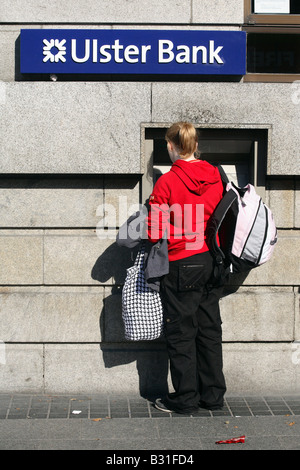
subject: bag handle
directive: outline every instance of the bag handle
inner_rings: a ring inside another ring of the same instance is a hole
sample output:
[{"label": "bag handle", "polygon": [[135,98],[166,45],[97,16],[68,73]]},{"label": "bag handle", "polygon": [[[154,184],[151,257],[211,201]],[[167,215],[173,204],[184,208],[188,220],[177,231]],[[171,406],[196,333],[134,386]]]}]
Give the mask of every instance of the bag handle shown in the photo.
[{"label": "bag handle", "polygon": [[138,266],[143,263],[144,259],[145,249],[145,243],[146,242],[142,241],[138,250],[134,264],[134,266]]}]

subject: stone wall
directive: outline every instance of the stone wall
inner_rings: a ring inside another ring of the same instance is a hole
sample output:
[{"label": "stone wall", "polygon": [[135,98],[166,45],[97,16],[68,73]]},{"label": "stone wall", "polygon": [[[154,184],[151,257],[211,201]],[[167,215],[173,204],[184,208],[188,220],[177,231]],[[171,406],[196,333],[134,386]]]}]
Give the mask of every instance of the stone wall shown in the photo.
[{"label": "stone wall", "polygon": [[127,267],[131,265],[130,253],[115,244],[116,231],[110,228],[101,239],[97,234],[97,224],[104,218],[103,203],[115,206],[119,224],[128,216],[119,206],[119,196],[126,198],[128,206],[139,203],[142,192],[143,156],[143,128],[185,119],[207,127],[265,127],[268,131],[267,185],[265,199],[273,211],[279,230],[279,240],[272,260],[243,279],[239,276],[232,280],[221,303],[224,337],[224,366],[229,393],[292,393],[300,389],[300,355],[296,341],[300,340],[299,321],[299,251],[300,247],[299,122],[300,106],[293,103],[291,83],[202,82],[115,81],[30,81],[20,75],[18,63],[20,28],[175,28],[240,29],[243,22],[243,1],[123,1],[89,0],[42,2],[35,0],[9,1],[3,0],[0,13],[0,288],[0,391],[117,393],[122,392],[153,394],[164,391],[169,380],[165,346],[162,340],[137,344],[124,341],[121,313],[121,290]]}]

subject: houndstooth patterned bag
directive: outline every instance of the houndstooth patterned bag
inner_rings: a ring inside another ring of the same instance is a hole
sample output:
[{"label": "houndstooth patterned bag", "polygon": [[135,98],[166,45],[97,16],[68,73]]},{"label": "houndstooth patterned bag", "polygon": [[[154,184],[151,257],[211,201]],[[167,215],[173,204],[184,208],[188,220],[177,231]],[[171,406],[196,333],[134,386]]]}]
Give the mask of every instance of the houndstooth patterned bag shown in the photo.
[{"label": "houndstooth patterned bag", "polygon": [[145,279],[143,266],[144,262],[145,246],[143,243],[138,253],[134,265],[127,269],[127,273],[122,293],[122,314],[125,330],[125,339],[136,341],[147,340],[154,340],[161,336],[163,328],[163,308],[159,292],[155,291],[148,286]]}]

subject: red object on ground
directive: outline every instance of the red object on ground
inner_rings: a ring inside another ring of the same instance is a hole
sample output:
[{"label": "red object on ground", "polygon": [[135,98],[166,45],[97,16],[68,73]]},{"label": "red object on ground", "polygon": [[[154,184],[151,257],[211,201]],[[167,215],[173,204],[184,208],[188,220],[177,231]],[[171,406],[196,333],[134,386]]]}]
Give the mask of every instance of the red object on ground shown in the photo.
[{"label": "red object on ground", "polygon": [[217,441],[216,444],[223,444],[240,443],[244,443],[245,441],[245,437],[244,435],[239,437],[238,437],[227,440],[225,440]]}]

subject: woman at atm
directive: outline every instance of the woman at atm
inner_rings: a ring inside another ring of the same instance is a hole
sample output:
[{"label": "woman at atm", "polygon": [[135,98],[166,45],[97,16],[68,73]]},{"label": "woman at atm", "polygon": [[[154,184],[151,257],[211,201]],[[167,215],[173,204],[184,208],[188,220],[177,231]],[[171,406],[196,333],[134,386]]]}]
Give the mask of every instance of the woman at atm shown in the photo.
[{"label": "woman at atm", "polygon": [[169,273],[161,279],[161,295],[164,306],[164,314],[165,334],[170,364],[170,370],[174,391],[155,401],[155,407],[162,411],[189,414],[195,412],[201,407],[213,410],[222,408],[226,387],[222,367],[222,332],[219,305],[222,288],[213,287],[212,281],[213,273],[213,259],[205,240],[205,230],[207,221],[222,197],[223,187],[219,172],[216,168],[205,161],[200,160],[197,152],[198,144],[197,131],[191,123],[179,122],[172,125],[166,133],[167,146],[172,165],[170,171],[162,175],[158,180],[149,199],[150,208],[147,220],[147,237],[153,244],[166,235],[168,240]]}]

